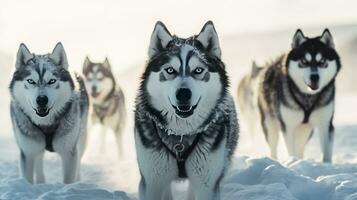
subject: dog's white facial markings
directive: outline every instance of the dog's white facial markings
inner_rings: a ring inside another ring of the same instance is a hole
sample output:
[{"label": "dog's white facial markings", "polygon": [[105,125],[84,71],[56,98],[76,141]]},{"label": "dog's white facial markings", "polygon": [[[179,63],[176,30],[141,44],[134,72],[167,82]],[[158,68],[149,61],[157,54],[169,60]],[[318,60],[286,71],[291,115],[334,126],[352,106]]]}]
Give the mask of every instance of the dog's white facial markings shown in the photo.
[{"label": "dog's white facial markings", "polygon": [[[297,85],[301,92],[308,94],[315,94],[321,91],[322,87],[323,88],[336,76],[337,72],[337,65],[336,61],[332,60],[334,61],[327,61],[327,67],[325,68],[318,67],[316,73],[316,71],[312,71],[310,67],[302,68],[299,67],[299,63],[295,61],[291,61],[289,62],[288,73],[296,85]],[[318,89],[314,90],[313,90],[308,86],[311,85],[311,75],[313,74],[318,75],[319,77],[318,85]]]},{"label": "dog's white facial markings", "polygon": [[[172,130],[177,134],[188,134],[196,130],[203,122],[214,107],[219,99],[222,88],[222,84],[220,81],[220,77],[218,73],[209,72],[206,66],[195,55],[190,58],[187,63],[182,64],[181,62],[187,61],[190,50],[194,50],[191,47],[184,48],[180,55],[174,57],[167,63],[162,66],[160,72],[151,72],[148,78],[146,87],[150,97],[151,105],[165,116],[168,122],[168,128]],[[177,115],[173,106],[178,106],[178,101],[176,97],[176,93],[179,88],[187,88],[192,92],[191,101],[191,106],[197,105],[192,115],[186,118],[182,118]],[[205,80],[198,79],[189,74],[199,66],[203,70],[202,75],[209,73],[209,79]],[[178,73],[182,70],[182,74],[177,74],[174,78],[170,77],[165,70],[169,67],[171,67]],[[164,75],[166,79],[165,81],[160,81],[160,76]]]},{"label": "dog's white facial markings", "polygon": [[331,82],[331,80],[335,78],[336,75],[338,70],[337,64],[338,63],[334,60],[330,61],[327,61],[328,65],[326,68],[319,68],[318,73],[319,71],[320,81],[320,87],[324,87]]},{"label": "dog's white facial markings", "polygon": [[97,80],[98,78],[99,80],[104,78],[104,76],[102,72],[98,72],[96,76]]},{"label": "dog's white facial markings", "polygon": [[315,57],[315,60],[318,62],[320,62],[322,58],[322,54],[321,53],[317,53]]},{"label": "dog's white facial markings", "polygon": [[94,74],[91,72],[90,71],[87,75],[87,79],[91,80],[92,79],[94,78]]},{"label": "dog's white facial markings", "polygon": [[[93,103],[97,104],[101,104],[112,90],[113,86],[114,88],[114,83],[111,77],[106,76],[102,71],[102,69],[106,66],[98,64],[96,64],[91,67],[91,71],[88,72],[86,76],[86,85],[88,93],[92,96],[92,99]],[[104,70],[108,70],[107,68]]]},{"label": "dog's white facial markings", "polygon": [[[45,61],[39,60],[39,69],[37,72],[34,68],[27,67],[27,70],[31,70],[28,76],[21,81],[16,81],[13,86],[12,90],[14,99],[27,115],[36,120],[37,123],[43,125],[47,125],[52,123],[58,113],[61,112],[67,102],[71,99],[73,92],[70,83],[66,81],[61,81],[60,78],[55,76],[54,71],[54,66],[49,65]],[[37,115],[35,109],[38,109],[37,98],[41,95],[46,96],[48,99],[47,107],[50,111],[46,117],[41,117]]]},{"label": "dog's white facial markings", "polygon": [[[311,72],[310,68],[306,67],[307,68],[300,68],[299,66],[299,62],[297,61],[290,61],[289,64],[288,71],[289,75],[300,90],[301,92],[309,94],[313,94],[314,92],[309,89],[310,81]],[[316,93],[318,92],[316,91],[315,91]]]},{"label": "dog's white facial markings", "polygon": [[[44,82],[46,83],[45,90],[45,94],[48,98],[48,106],[53,109],[54,112],[60,112],[62,108],[63,109],[65,102],[69,102],[68,101],[71,97],[73,92],[72,92],[70,84],[68,82],[64,82],[62,81],[57,77],[49,70],[47,70],[43,77]],[[49,84],[51,80],[55,80],[55,83],[51,84]]]},{"label": "dog's white facial markings", "polygon": [[113,82],[110,78],[106,77],[99,80],[98,80],[94,83],[98,89],[99,93],[100,93],[98,97],[94,98],[93,97],[93,102],[96,103],[101,103],[106,97],[110,92],[114,86],[113,83]]},{"label": "dog's white facial markings", "polygon": [[93,68],[93,73],[97,73],[99,69],[99,66],[98,65],[94,65]]},{"label": "dog's white facial markings", "polygon": [[313,61],[312,60],[312,55],[310,53],[306,53],[305,55],[305,59],[309,62]]}]

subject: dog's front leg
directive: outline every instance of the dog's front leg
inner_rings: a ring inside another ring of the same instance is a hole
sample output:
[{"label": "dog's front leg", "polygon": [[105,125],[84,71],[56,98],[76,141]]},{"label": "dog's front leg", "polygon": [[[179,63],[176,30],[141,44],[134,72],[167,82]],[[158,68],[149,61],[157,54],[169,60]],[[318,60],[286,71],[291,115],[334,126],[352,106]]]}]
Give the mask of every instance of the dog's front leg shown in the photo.
[{"label": "dog's front leg", "polygon": [[100,124],[100,132],[99,130],[100,138],[100,153],[105,153],[106,147],[106,139],[107,129],[104,124]]},{"label": "dog's front leg", "polygon": [[63,182],[66,184],[75,182],[79,176],[76,174],[79,173],[79,157],[78,152],[76,148],[75,148],[71,150],[73,151],[69,151],[65,153],[62,153],[61,155],[63,167]]},{"label": "dog's front leg", "polygon": [[35,160],[35,156],[31,154],[25,154],[21,149],[20,151],[20,160],[21,176],[25,178],[30,184],[34,183],[34,170]]},{"label": "dog's front leg", "polygon": [[333,147],[334,135],[334,131],[333,118],[334,112],[334,103],[332,103],[327,106],[326,107],[319,110],[315,111],[315,113],[312,113],[311,120],[313,126],[318,133],[320,138],[320,144],[323,155],[323,162],[332,162]]},{"label": "dog's front leg", "polygon": [[323,162],[328,162],[328,163],[332,162],[333,145],[334,135],[334,127],[332,123],[332,121],[330,124],[326,123],[327,124],[322,124],[317,128],[317,132],[319,133],[320,140],[320,144],[323,155]]},{"label": "dog's front leg", "polygon": [[139,194],[140,200],[172,200],[171,189],[171,183],[173,179],[177,176],[177,169],[176,162],[173,157],[170,156],[168,152],[163,149],[156,151],[152,149],[146,149],[145,151],[141,151],[139,147],[139,151],[138,158],[140,171],[142,176],[139,187]]},{"label": "dog's front leg", "polygon": [[223,176],[224,175],[226,159],[225,150],[225,138],[220,143],[220,145],[214,149],[208,147],[203,144],[198,144],[195,149],[189,157],[186,162],[187,173],[190,183],[190,190],[195,193],[196,200],[220,200],[220,183]]},{"label": "dog's front leg", "polygon": [[152,177],[148,178],[142,177],[140,182],[139,189],[139,199],[142,200],[172,200],[173,198],[171,192],[171,181],[167,180],[168,179],[164,180],[163,179],[162,177]]},{"label": "dog's front leg", "polygon": [[44,153],[45,152],[41,152],[40,154],[36,156],[35,161],[35,171],[36,179],[36,183],[39,184],[45,183],[45,178],[43,165]]}]

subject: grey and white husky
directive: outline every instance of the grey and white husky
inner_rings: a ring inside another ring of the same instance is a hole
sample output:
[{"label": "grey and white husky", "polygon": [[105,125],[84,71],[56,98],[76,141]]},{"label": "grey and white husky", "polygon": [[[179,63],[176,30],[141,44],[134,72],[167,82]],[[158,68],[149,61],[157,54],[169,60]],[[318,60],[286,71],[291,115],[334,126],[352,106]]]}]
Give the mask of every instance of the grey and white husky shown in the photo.
[{"label": "grey and white husky", "polygon": [[305,37],[301,30],[297,30],[294,36],[292,44],[292,48],[288,54],[280,57],[274,62],[263,68],[255,68],[254,72],[243,79],[239,86],[238,97],[244,116],[251,123],[250,127],[253,127],[257,117],[259,117],[263,131],[270,148],[272,158],[277,158],[277,147],[279,131],[283,133],[289,155],[299,158],[303,158],[304,152],[304,147],[315,131],[319,133],[324,162],[331,162],[334,133],[333,118],[334,114],[335,94],[335,79],[341,67],[340,60],[335,48],[334,42],[331,34],[327,28],[320,36],[313,38]]},{"label": "grey and white husky", "polygon": [[101,151],[103,152],[105,148],[105,137],[106,129],[111,129],[114,133],[116,138],[118,153],[119,158],[123,158],[123,144],[122,137],[125,126],[126,113],[125,102],[125,98],[123,93],[120,87],[116,82],[113,74],[111,68],[111,66],[107,58],[105,60],[103,63],[97,63],[91,62],[88,56],[85,60],[83,67],[83,73],[86,79],[86,85],[92,101],[91,101],[93,105],[92,120],[93,123],[100,123],[103,130],[101,134]]},{"label": "grey and white husky", "polygon": [[68,70],[68,63],[64,49],[61,43],[58,43],[51,54],[39,55],[31,53],[25,45],[21,44],[18,51],[15,66],[16,68],[10,86],[11,98],[11,117],[16,140],[20,151],[20,161],[21,175],[31,183],[41,183],[45,182],[45,178],[43,168],[43,159],[45,150],[58,153],[62,159],[63,169],[63,183],[71,183],[80,179],[80,161],[84,151],[85,146],[88,109],[89,105],[87,93],[85,89],[84,81],[77,75],[77,81],[73,81]]},{"label": "grey and white husky", "polygon": [[157,22],[151,37],[149,49],[149,60],[145,70],[136,100],[135,121],[135,137],[138,163],[141,174],[141,179],[139,187],[139,199],[148,200],[172,199],[170,187],[172,182],[176,180],[188,179],[190,184],[189,189],[189,199],[204,200],[219,199],[219,190],[221,181],[229,164],[236,147],[238,138],[238,124],[234,102],[228,91],[228,78],[225,71],[225,66],[221,60],[221,51],[218,37],[213,24],[210,20],[204,26],[199,34],[185,39],[172,35],[162,22]]}]

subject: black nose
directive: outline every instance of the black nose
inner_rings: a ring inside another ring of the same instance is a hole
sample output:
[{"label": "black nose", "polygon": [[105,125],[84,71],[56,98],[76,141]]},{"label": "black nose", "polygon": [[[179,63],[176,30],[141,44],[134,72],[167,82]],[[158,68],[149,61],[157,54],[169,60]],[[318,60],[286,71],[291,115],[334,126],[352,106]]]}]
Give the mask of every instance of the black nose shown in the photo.
[{"label": "black nose", "polygon": [[41,95],[37,97],[36,101],[39,106],[42,107],[46,106],[48,102],[48,97],[43,95]]},{"label": "black nose", "polygon": [[183,103],[187,102],[191,99],[192,93],[190,89],[186,88],[181,88],[177,90],[176,93],[176,97],[179,102],[183,102]]},{"label": "black nose", "polygon": [[310,76],[311,82],[315,83],[319,81],[319,75],[315,74],[314,74]]},{"label": "black nose", "polygon": [[93,86],[92,89],[93,92],[95,93],[97,89],[97,87]]}]

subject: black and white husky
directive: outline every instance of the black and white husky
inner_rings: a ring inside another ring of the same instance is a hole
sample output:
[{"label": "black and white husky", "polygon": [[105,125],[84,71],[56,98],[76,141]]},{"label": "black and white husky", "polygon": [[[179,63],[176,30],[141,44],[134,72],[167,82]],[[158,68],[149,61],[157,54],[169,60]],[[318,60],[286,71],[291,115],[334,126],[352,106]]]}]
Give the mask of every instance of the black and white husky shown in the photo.
[{"label": "black and white husky", "polygon": [[251,123],[250,127],[253,127],[256,120],[254,117],[259,117],[263,131],[270,148],[272,158],[277,158],[277,145],[280,130],[283,134],[289,155],[299,158],[303,158],[304,148],[309,139],[316,130],[319,133],[324,162],[331,162],[332,158],[332,151],[334,132],[333,120],[335,99],[335,79],[341,67],[340,60],[335,48],[332,36],[327,28],[320,37],[312,38],[305,37],[301,30],[297,30],[293,39],[292,48],[288,54],[280,57],[274,62],[263,68],[256,67],[253,73],[244,78],[240,84],[238,94],[244,117]]},{"label": "black and white husky", "polygon": [[105,146],[105,134],[107,128],[111,129],[114,133],[116,138],[119,159],[123,157],[123,145],[122,136],[125,125],[126,112],[125,105],[125,100],[123,92],[119,86],[116,82],[113,74],[111,68],[111,66],[107,58],[105,60],[103,63],[97,63],[91,62],[88,56],[85,60],[83,67],[83,73],[86,79],[86,85],[89,93],[91,97],[91,101],[93,105],[92,120],[93,123],[100,123],[103,129],[101,136],[101,150],[103,153]]},{"label": "black and white husky", "polygon": [[41,183],[45,182],[43,167],[43,159],[45,150],[58,153],[62,159],[63,167],[63,179],[64,183],[71,183],[80,179],[80,162],[85,146],[87,119],[89,103],[87,93],[85,89],[84,81],[78,76],[76,85],[67,69],[68,64],[65,52],[61,43],[58,43],[51,54],[41,55],[32,54],[24,44],[21,44],[18,51],[15,65],[16,67],[10,86],[10,90],[12,98],[11,103],[11,117],[16,140],[20,151],[20,161],[21,175],[31,183]]},{"label": "black and white husky", "polygon": [[141,174],[141,181],[139,187],[139,199],[148,200],[172,199],[170,187],[172,181],[186,179],[190,181],[189,199],[206,200],[219,199],[219,191],[220,183],[236,147],[238,136],[238,124],[234,102],[228,91],[228,78],[225,71],[225,67],[221,59],[221,51],[217,34],[212,22],[207,22],[198,35],[184,39],[171,35],[163,23],[157,22],[151,37],[149,49],[149,60],[143,76],[139,92],[136,99],[135,122],[135,137],[138,163]]}]

